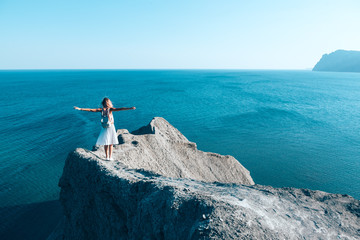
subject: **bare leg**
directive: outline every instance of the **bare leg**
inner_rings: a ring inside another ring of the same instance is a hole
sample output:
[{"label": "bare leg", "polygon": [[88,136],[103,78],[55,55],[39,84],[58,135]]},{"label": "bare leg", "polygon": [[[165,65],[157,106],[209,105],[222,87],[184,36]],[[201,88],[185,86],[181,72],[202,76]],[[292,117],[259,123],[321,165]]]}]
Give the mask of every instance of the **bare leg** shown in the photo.
[{"label": "bare leg", "polygon": [[109,156],[108,151],[109,153],[108,149],[109,151],[109,146],[108,145],[104,145],[105,155],[106,155],[106,159],[108,159]]},{"label": "bare leg", "polygon": [[113,148],[113,145],[109,145],[109,156],[111,160]]}]

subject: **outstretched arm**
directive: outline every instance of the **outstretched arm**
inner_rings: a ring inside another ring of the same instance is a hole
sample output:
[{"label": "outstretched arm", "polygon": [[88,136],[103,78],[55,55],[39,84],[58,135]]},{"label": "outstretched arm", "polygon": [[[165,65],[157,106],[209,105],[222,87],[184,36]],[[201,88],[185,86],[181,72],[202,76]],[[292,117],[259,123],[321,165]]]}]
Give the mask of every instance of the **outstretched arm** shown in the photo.
[{"label": "outstretched arm", "polygon": [[133,107],[129,107],[131,108],[111,108],[111,111],[117,111],[130,110],[134,110],[137,108]]},{"label": "outstretched arm", "polygon": [[95,109],[85,108],[81,108],[74,106],[74,109],[81,111],[96,112],[100,112],[103,110],[100,108]]}]

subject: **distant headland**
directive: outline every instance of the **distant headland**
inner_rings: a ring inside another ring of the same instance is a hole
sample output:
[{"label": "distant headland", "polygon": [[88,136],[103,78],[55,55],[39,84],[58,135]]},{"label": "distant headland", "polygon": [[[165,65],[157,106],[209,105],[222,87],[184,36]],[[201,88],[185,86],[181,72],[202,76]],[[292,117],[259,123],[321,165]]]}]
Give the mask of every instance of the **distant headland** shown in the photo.
[{"label": "distant headland", "polygon": [[343,72],[360,72],[360,51],[359,51],[336,50],[336,51],[329,54],[324,54],[318,63],[314,66],[313,71],[320,71]]}]

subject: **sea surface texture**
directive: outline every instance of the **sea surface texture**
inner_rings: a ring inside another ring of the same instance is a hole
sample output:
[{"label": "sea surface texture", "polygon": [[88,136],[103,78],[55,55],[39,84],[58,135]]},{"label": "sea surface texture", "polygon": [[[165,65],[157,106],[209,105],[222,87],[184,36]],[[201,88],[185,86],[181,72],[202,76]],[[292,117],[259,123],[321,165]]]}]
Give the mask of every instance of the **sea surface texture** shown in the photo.
[{"label": "sea surface texture", "polygon": [[190,141],[197,143],[199,149],[234,156],[250,171],[255,183],[280,187],[306,188],[334,193],[348,194],[359,199],[360,193],[360,73],[339,73],[303,71],[210,70],[62,70],[34,71],[0,71],[1,106],[0,131],[0,231],[17,237],[16,223],[23,219],[31,223],[35,217],[34,212],[44,219],[46,210],[41,216],[41,209],[51,209],[54,224],[48,221],[42,232],[37,231],[38,236],[46,236],[61,215],[57,201],[59,193],[58,181],[61,174],[67,154],[77,147],[92,148],[101,129],[99,113],[73,111],[73,106],[88,108],[98,108],[103,97],[108,96],[113,102],[115,107],[136,107],[136,111],[123,111],[114,113],[115,127],[133,130],[145,125],[155,116],[162,116],[182,132]]}]

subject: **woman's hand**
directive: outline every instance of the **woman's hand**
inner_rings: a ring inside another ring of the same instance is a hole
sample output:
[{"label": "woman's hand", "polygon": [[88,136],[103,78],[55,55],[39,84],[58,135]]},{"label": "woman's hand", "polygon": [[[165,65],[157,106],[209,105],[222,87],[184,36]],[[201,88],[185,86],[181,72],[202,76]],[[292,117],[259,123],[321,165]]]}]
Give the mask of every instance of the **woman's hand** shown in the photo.
[{"label": "woman's hand", "polygon": [[135,110],[137,108],[135,107],[131,107],[131,109]]},{"label": "woman's hand", "polygon": [[74,106],[73,108],[76,110],[81,110],[81,108]]}]

